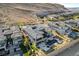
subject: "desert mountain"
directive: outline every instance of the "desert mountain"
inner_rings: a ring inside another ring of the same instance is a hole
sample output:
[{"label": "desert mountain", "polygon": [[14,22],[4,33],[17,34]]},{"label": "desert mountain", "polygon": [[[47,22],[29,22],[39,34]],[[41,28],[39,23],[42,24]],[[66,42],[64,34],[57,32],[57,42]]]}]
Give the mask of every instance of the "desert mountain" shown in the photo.
[{"label": "desert mountain", "polygon": [[11,19],[12,22],[17,20],[25,18],[26,19],[34,19],[34,17],[33,16],[37,14],[38,15],[45,15],[46,14],[47,15],[57,13],[62,13],[67,11],[69,10],[62,5],[54,3],[55,4],[47,3],[22,3],[24,4],[20,3],[18,4],[12,3],[14,4],[7,4],[3,3],[1,4],[0,5],[0,19],[3,19],[7,21],[8,18],[10,22]]}]

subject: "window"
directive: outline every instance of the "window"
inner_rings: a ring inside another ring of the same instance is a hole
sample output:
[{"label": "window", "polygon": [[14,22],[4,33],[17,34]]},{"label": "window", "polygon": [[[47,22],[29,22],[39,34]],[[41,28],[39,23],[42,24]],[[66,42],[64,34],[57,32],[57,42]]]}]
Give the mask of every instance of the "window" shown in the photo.
[{"label": "window", "polygon": [[42,38],[38,38],[40,39],[37,39],[37,41],[42,40]]},{"label": "window", "polygon": [[0,41],[0,47],[4,46],[5,42],[4,41]]},{"label": "window", "polygon": [[32,29],[36,29],[38,27],[35,26],[33,27],[32,28]]}]

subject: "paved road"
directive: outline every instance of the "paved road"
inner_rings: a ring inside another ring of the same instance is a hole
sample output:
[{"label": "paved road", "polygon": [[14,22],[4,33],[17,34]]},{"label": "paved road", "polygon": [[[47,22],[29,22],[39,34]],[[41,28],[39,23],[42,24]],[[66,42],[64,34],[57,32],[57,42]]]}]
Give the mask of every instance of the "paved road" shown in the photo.
[{"label": "paved road", "polygon": [[[77,40],[74,40],[67,45],[62,48],[58,50],[56,50],[46,55],[51,56],[56,56],[54,55],[61,56],[70,56],[77,55],[78,54],[79,56],[79,39],[75,39]],[[71,48],[71,46],[72,46],[72,47]]]},{"label": "paved road", "polygon": [[79,56],[79,43],[78,43],[73,46],[60,53],[56,56]]}]

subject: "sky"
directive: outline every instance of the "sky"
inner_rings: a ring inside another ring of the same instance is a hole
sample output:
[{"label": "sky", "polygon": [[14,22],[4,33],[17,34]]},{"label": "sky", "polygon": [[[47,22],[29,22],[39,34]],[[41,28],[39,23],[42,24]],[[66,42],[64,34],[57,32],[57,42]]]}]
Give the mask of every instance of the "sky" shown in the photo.
[{"label": "sky", "polygon": [[79,3],[59,3],[63,5],[64,5],[64,6],[69,8],[72,7],[72,8],[75,7],[79,7]]}]

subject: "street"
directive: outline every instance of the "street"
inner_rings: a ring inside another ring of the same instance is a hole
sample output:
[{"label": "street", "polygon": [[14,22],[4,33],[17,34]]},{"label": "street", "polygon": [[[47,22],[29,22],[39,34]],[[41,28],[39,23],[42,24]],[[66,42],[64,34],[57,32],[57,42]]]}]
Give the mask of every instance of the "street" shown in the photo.
[{"label": "street", "polygon": [[76,44],[69,48],[58,54],[57,56],[79,56],[79,43]]},{"label": "street", "polygon": [[[77,54],[78,56],[79,52],[78,54],[79,48],[79,39],[75,39],[77,40],[74,40],[67,45],[62,48],[52,52],[47,55],[49,56],[72,56]],[[67,51],[68,51],[68,52],[67,53]]]}]

